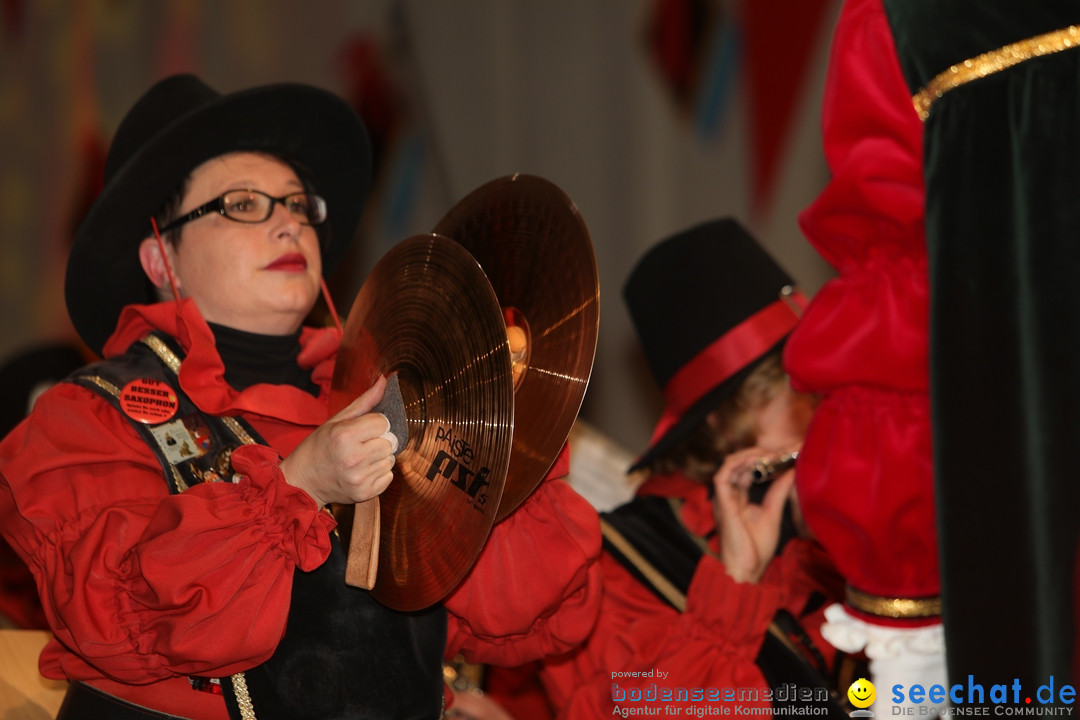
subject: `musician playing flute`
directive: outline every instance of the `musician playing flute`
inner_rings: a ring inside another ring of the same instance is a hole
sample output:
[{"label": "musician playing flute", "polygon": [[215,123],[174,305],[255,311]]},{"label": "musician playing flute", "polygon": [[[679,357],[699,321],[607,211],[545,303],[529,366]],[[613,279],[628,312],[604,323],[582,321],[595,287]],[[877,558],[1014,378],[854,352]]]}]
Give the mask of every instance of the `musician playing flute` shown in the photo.
[{"label": "musician playing flute", "polygon": [[801,522],[793,491],[796,457],[815,406],[812,397],[792,391],[780,363],[780,350],[797,321],[803,300],[790,277],[736,220],[722,219],[692,227],[659,242],[638,261],[624,287],[624,297],[654,379],[663,392],[664,406],[649,445],[630,469],[647,474],[634,500],[603,516],[605,593],[598,626],[583,646],[546,663],[540,676],[562,718],[594,718],[666,708],[663,713],[687,716],[710,709],[714,715],[737,706],[769,712],[783,704],[812,705],[823,714],[840,712],[830,693],[837,656],[818,634],[824,605],[843,590],[839,577]]}]

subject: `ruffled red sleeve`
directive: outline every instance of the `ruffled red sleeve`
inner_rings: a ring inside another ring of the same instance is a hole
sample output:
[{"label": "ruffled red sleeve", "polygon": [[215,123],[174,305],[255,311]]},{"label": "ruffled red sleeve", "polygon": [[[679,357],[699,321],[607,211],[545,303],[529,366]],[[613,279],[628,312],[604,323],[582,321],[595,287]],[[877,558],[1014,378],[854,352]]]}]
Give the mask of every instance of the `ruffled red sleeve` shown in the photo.
[{"label": "ruffled red sleeve", "polygon": [[815,295],[786,345],[784,361],[796,389],[822,395],[800,456],[796,483],[806,521],[850,584],[871,594],[908,597],[932,596],[939,590],[932,479],[928,376],[928,286],[923,207],[922,130],[898,63],[894,43],[880,0],[857,0],[846,2],[835,34],[823,105],[824,145],[833,180],[799,219],[806,237],[839,273]]},{"label": "ruffled red sleeve", "polygon": [[240,483],[200,484],[179,495],[169,495],[157,459],[120,413],[87,389],[63,383],[40,397],[34,415],[0,444],[0,519],[6,536],[32,569],[56,639],[42,652],[41,669],[47,677],[79,679],[108,678],[137,685],[180,675],[228,675],[268,659],[282,635],[288,610],[293,569],[317,567],[328,556],[333,519],[320,512],[308,496],[285,483],[277,467],[277,454],[268,448],[243,448],[234,453],[235,467],[245,476]]},{"label": "ruffled red sleeve", "polygon": [[[759,584],[734,582],[717,559],[707,555],[700,561],[687,594],[687,609],[681,613],[662,602],[607,553],[603,559],[605,591],[599,622],[585,645],[566,655],[546,663],[542,671],[542,681],[561,718],[610,718],[616,707],[632,708],[643,704],[631,702],[633,688],[644,693],[653,687],[671,689],[716,688],[757,689],[759,698],[769,686],[754,660],[776,610],[786,608],[798,617],[812,590],[835,591],[833,586],[826,590],[812,575],[818,570],[831,572],[822,552],[804,540],[791,541],[782,555],[773,561]],[[710,703],[698,701],[689,704],[699,707]],[[719,708],[723,700],[711,703]]]},{"label": "ruffled red sleeve", "polygon": [[475,565],[461,585],[444,601],[449,617],[447,657],[463,652],[469,661],[514,666],[551,655],[561,654],[584,640],[596,619],[600,607],[601,585],[600,557],[601,539],[598,515],[593,507],[560,478],[568,470],[568,455],[564,451],[547,477],[520,507],[494,527]]}]

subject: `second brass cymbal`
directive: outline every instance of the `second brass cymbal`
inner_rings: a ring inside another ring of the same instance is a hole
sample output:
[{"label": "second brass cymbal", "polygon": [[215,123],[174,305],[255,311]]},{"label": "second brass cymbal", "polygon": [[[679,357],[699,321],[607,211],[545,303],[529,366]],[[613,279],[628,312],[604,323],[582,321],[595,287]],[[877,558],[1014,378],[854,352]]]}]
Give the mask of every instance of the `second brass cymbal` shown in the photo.
[{"label": "second brass cymbal", "polygon": [[[396,372],[408,428],[408,442],[396,459],[393,482],[379,498],[378,568],[372,594],[387,606],[404,611],[420,610],[443,599],[471,568],[489,534],[499,508],[508,467],[513,430],[513,388],[509,353],[498,301],[481,267],[461,245],[438,235],[419,235],[401,242],[382,257],[363,284],[348,315],[332,384],[331,407],[334,413],[369,387],[379,376]],[[349,534],[362,532],[364,528],[352,527]]]},{"label": "second brass cymbal", "polygon": [[487,182],[456,204],[436,226],[435,232],[460,242],[481,265],[499,300],[510,341],[517,353],[512,352],[515,398],[513,446],[504,494],[496,521],[506,518],[535,489],[559,455],[580,409],[593,366],[599,324],[599,280],[594,251],[586,225],[574,202],[557,186],[538,176],[518,174]]}]

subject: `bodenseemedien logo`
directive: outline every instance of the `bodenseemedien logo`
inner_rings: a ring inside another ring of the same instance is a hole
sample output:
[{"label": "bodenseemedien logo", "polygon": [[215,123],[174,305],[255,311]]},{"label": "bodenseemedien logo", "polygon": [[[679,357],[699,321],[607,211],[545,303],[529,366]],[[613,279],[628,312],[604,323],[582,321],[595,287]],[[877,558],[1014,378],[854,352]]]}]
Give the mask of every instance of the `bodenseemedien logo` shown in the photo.
[{"label": "bodenseemedien logo", "polygon": [[868,709],[874,702],[876,698],[876,689],[872,682],[864,678],[859,678],[849,686],[847,693],[848,699],[853,706],[858,709],[850,713],[851,717],[873,717],[874,713]]}]

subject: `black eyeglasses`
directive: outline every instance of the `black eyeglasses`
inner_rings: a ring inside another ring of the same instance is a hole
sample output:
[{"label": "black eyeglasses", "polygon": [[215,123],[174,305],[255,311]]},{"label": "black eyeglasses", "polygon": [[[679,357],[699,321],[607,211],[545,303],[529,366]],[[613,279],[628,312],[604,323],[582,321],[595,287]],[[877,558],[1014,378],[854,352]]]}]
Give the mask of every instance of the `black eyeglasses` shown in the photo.
[{"label": "black eyeglasses", "polygon": [[304,192],[293,193],[280,197],[274,197],[258,190],[231,190],[167,224],[159,231],[163,233],[199,218],[211,211],[216,211],[231,220],[246,223],[258,223],[266,221],[272,215],[275,204],[281,203],[291,215],[304,225],[317,225],[325,221],[327,214],[326,202],[321,196]]}]

